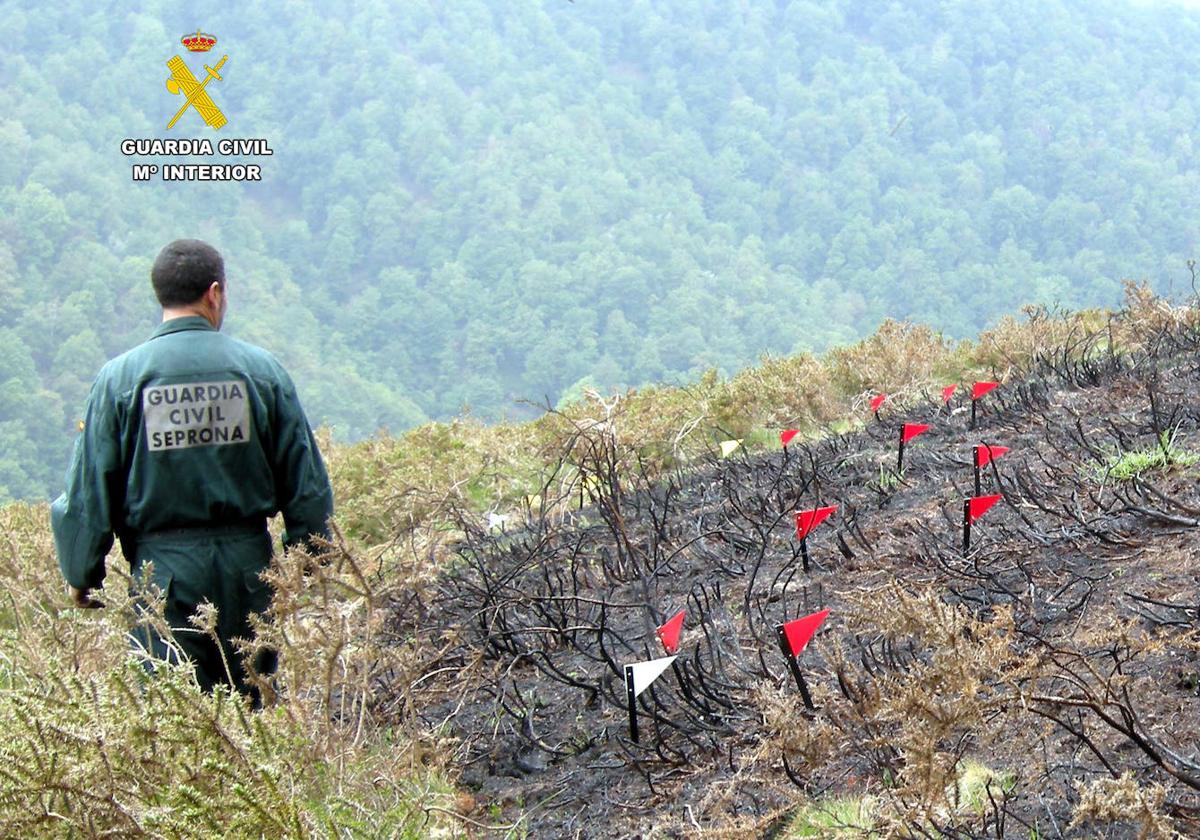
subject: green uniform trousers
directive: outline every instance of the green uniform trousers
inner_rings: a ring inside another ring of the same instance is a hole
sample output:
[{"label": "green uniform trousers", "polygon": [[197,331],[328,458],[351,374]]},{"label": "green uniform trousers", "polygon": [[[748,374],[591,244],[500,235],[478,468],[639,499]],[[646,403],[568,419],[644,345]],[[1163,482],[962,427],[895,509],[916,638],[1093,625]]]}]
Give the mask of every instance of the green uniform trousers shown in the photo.
[{"label": "green uniform trousers", "polygon": [[[144,581],[156,587],[165,599],[165,617],[171,633],[170,645],[147,619],[139,622],[131,632],[131,645],[155,658],[178,662],[180,653],[195,664],[197,682],[206,692],[218,684],[227,684],[248,695],[258,704],[258,692],[247,683],[245,663],[230,641],[235,638],[253,639],[249,615],[266,611],[272,593],[261,577],[272,556],[272,542],[264,522],[252,525],[181,529],[137,536],[132,540],[136,550],[131,565],[135,586],[141,587]],[[216,639],[189,620],[206,601],[217,609]],[[274,650],[259,649],[250,662],[257,673],[273,673],[277,658]]]}]

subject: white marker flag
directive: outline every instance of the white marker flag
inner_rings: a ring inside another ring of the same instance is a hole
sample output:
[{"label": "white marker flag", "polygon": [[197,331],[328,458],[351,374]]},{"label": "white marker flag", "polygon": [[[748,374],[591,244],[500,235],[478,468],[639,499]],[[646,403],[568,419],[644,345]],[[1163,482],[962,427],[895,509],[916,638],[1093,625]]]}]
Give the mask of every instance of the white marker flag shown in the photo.
[{"label": "white marker flag", "polygon": [[634,696],[638,696],[656,680],[671,664],[677,658],[677,654],[670,656],[624,666],[627,673],[632,675],[632,685]]}]

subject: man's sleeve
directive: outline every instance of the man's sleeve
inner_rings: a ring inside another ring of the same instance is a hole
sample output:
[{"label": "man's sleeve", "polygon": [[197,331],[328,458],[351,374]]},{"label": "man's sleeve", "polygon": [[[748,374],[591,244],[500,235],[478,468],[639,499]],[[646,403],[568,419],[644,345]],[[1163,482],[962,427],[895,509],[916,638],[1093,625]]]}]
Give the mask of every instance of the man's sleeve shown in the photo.
[{"label": "man's sleeve", "polygon": [[278,392],[274,461],[276,494],[285,523],[284,544],[290,547],[304,544],[312,535],[328,539],[330,535],[328,521],[333,511],[333,496],[327,473],[317,443],[300,404],[295,388],[289,376],[281,371]]},{"label": "man's sleeve", "polygon": [[102,583],[106,572],[104,560],[113,543],[113,511],[123,503],[123,477],[119,451],[119,439],[115,413],[98,379],[89,396],[84,418],[84,426],[76,441],[64,492],[51,506],[51,521],[60,568],[68,584],[79,589],[96,588]]}]

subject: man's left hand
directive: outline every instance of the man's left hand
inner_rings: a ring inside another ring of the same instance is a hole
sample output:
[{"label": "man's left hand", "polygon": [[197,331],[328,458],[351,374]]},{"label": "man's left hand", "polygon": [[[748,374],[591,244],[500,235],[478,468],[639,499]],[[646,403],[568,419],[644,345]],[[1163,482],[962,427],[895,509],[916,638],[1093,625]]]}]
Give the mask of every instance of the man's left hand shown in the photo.
[{"label": "man's left hand", "polygon": [[71,597],[74,604],[78,607],[86,609],[94,609],[103,608],[104,604],[91,596],[91,590],[87,588],[80,589],[73,586],[69,587]]}]

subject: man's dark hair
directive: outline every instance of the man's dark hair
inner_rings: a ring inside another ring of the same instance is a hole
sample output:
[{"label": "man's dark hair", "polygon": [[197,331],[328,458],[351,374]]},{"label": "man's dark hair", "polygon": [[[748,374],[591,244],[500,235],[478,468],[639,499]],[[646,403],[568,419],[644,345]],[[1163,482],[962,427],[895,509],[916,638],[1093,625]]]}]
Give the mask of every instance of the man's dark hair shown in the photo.
[{"label": "man's dark hair", "polygon": [[203,241],[185,239],[172,242],[162,249],[155,260],[151,273],[152,284],[158,301],[164,308],[188,305],[196,302],[215,281],[223,286],[225,281],[223,259],[218,251]]}]

